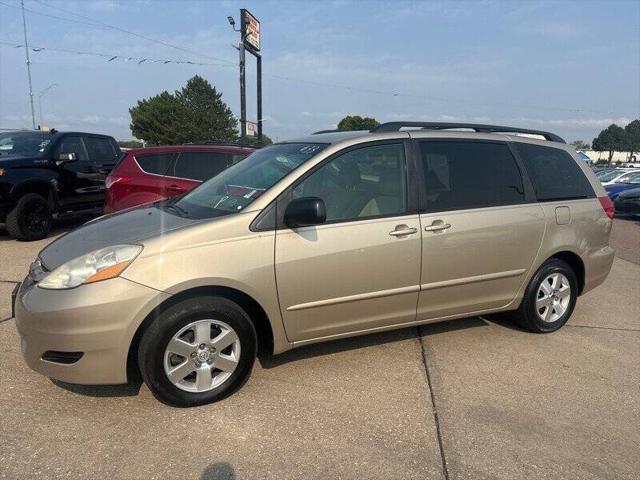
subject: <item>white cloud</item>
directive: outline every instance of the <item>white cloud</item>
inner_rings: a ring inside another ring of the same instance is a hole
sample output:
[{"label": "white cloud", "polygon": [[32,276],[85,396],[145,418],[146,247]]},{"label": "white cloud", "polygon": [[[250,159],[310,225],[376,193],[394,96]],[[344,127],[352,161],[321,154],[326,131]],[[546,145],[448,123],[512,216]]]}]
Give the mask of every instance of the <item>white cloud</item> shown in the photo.
[{"label": "white cloud", "polygon": [[579,118],[557,119],[537,119],[520,117],[512,120],[514,122],[524,124],[546,125],[550,126],[559,127],[590,128],[604,128],[612,124],[616,124],[620,126],[624,126],[632,121],[632,119],[626,117],[612,118]]},{"label": "white cloud", "polygon": [[94,124],[98,124],[101,123],[101,119],[102,118],[97,115],[85,115],[81,120],[82,123]]}]

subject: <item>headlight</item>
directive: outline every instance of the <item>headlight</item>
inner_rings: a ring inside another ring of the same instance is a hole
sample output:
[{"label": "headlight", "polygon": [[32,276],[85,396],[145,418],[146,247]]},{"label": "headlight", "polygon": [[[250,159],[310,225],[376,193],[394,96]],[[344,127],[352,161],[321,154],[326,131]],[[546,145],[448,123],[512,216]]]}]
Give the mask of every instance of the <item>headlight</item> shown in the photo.
[{"label": "headlight", "polygon": [[142,246],[136,245],[117,245],[98,250],[69,261],[51,272],[38,283],[38,287],[49,289],[63,289],[72,288],[82,284],[86,284],[117,277],[139,254],[142,250]]}]

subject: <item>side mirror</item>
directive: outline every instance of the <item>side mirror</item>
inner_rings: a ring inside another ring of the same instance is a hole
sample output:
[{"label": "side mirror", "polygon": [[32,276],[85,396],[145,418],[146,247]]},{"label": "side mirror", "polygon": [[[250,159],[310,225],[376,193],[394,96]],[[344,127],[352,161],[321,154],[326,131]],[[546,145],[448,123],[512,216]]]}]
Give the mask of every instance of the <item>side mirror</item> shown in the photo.
[{"label": "side mirror", "polygon": [[60,153],[57,157],[55,162],[59,165],[69,162],[73,162],[77,160],[76,154],[74,153]]},{"label": "side mirror", "polygon": [[284,222],[288,227],[292,228],[316,225],[326,222],[326,209],[324,201],[320,198],[316,197],[303,197],[291,201],[286,208],[284,216]]}]

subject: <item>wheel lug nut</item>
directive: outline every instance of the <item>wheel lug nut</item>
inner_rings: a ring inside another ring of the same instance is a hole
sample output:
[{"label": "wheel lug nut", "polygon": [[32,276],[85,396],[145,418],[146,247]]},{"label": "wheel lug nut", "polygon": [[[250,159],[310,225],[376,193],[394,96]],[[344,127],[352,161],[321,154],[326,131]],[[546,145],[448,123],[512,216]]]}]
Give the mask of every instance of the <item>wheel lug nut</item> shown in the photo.
[{"label": "wheel lug nut", "polygon": [[200,344],[199,348],[202,349],[206,348],[205,347],[205,344]]},{"label": "wheel lug nut", "polygon": [[208,362],[207,363],[210,365],[214,362],[212,361],[214,360],[210,359],[206,361]]},{"label": "wheel lug nut", "polygon": [[192,352],[191,355],[191,357],[195,357],[196,356],[196,352]]}]

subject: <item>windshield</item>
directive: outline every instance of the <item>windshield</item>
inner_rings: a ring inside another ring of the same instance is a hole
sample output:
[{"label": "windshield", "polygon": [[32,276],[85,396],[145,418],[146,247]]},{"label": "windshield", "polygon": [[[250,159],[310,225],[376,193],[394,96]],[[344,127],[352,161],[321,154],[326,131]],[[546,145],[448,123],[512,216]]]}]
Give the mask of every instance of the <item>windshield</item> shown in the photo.
[{"label": "windshield", "polygon": [[640,172],[633,172],[626,175],[615,181],[617,182],[615,183],[622,183],[635,184],[640,183]]},{"label": "windshield", "polygon": [[626,174],[621,176],[617,179],[616,178],[615,183],[636,183],[635,181],[638,177],[640,172],[630,172]]},{"label": "windshield", "polygon": [[46,149],[51,140],[51,134],[43,132],[22,131],[18,132],[0,133],[0,156],[16,155],[23,156],[40,156]]},{"label": "windshield", "polygon": [[175,213],[196,218],[208,218],[241,211],[268,189],[295,169],[323,150],[329,144],[299,143],[292,144],[277,144],[256,151],[248,157],[219,174],[177,200],[166,205],[166,209],[172,209]]},{"label": "windshield", "polygon": [[612,180],[621,174],[622,173],[618,170],[615,170],[611,171],[607,171],[598,176],[599,180],[603,182],[607,182]]}]

